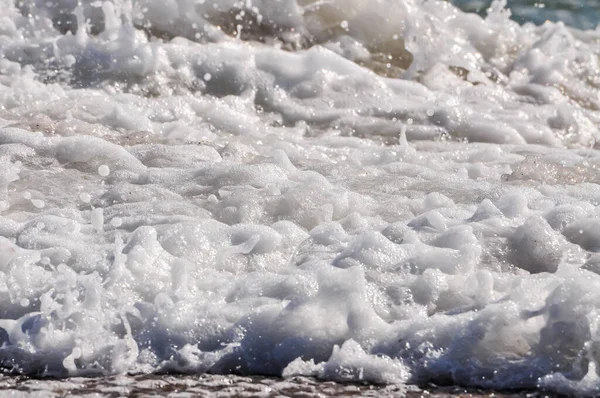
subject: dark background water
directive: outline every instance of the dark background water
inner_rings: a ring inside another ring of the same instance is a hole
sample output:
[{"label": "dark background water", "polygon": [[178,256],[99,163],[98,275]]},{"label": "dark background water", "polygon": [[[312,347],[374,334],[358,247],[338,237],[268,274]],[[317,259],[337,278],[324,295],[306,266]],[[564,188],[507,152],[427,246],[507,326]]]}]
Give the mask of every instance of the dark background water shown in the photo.
[{"label": "dark background water", "polygon": [[[508,0],[507,6],[511,9],[513,19],[520,23],[532,22],[539,25],[547,21],[562,21],[566,24],[572,26],[582,29],[595,29],[600,23],[600,0],[547,0],[543,1],[529,0]],[[450,0],[456,5],[465,11],[478,13],[485,16],[487,8],[491,5],[491,0]]]}]

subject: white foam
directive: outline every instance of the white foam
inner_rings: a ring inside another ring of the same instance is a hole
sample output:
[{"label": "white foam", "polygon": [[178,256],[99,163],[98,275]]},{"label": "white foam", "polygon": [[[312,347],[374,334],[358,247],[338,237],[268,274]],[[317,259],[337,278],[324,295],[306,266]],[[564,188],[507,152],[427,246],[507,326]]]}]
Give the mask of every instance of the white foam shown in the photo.
[{"label": "white foam", "polygon": [[327,380],[379,383],[448,383],[496,389],[542,387],[557,393],[594,395],[600,262],[598,155],[593,147],[598,138],[598,32],[574,30],[559,23],[520,26],[509,19],[501,1],[495,1],[486,19],[460,12],[448,2],[405,0],[194,2],[188,0],[123,2],[29,2],[17,8],[10,0],[0,1],[0,246],[0,364],[23,373],[81,376],[163,371],[315,376]]}]

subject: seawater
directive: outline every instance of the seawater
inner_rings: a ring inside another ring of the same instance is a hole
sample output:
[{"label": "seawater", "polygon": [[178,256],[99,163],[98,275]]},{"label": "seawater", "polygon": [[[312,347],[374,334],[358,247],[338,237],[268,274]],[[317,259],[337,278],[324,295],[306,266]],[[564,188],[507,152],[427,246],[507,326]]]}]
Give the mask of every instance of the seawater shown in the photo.
[{"label": "seawater", "polygon": [[[506,5],[511,11],[512,19],[522,24],[528,22],[540,25],[547,21],[558,22],[562,22],[580,29],[595,29],[600,22],[600,2],[597,0],[549,0],[545,1],[527,0],[509,0]],[[485,15],[486,10],[491,5],[491,1],[479,0],[454,0],[451,2],[463,10],[469,12],[475,12],[481,15]]]},{"label": "seawater", "polygon": [[67,377],[205,373],[317,378],[323,380],[411,386],[429,383],[491,389],[539,389],[554,393],[595,396],[599,391],[600,331],[600,153],[600,37],[590,11],[561,3],[531,4],[498,1],[480,6],[481,14],[462,11],[449,2],[413,0],[202,0],[72,1],[0,0],[0,365],[7,374]]}]

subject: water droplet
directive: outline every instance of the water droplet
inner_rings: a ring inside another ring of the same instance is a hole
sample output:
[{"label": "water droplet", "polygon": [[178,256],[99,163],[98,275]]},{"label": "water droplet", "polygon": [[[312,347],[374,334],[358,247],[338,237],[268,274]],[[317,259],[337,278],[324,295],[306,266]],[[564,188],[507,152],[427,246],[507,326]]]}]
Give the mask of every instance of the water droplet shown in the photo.
[{"label": "water droplet", "polygon": [[81,357],[82,353],[81,354],[81,349],[78,347],[74,347],[71,354],[74,359],[77,359]]},{"label": "water droplet", "polygon": [[87,193],[81,193],[79,197],[82,202],[86,203],[90,203],[91,199],[91,196]]},{"label": "water droplet", "polygon": [[106,165],[100,165],[98,169],[98,174],[103,177],[107,177],[110,173],[110,170],[108,166]]},{"label": "water droplet", "polygon": [[95,208],[91,213],[91,223],[95,230],[99,232],[103,230],[104,219],[103,210],[102,208]]}]

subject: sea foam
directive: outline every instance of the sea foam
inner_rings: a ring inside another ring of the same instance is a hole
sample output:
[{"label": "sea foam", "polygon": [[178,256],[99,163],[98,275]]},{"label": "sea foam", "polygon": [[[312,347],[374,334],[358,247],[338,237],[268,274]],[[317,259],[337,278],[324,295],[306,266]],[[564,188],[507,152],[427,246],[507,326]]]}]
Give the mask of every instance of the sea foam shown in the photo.
[{"label": "sea foam", "polygon": [[560,23],[516,24],[502,1],[494,1],[485,18],[460,11],[448,2],[411,0],[294,1],[81,1],[0,1],[0,290],[0,363],[7,372],[49,376],[86,376],[160,372],[301,375],[345,382],[447,384],[499,389],[540,388],[564,394],[598,394],[598,308],[600,298],[598,154],[595,149],[600,118],[598,32],[579,30]]}]

